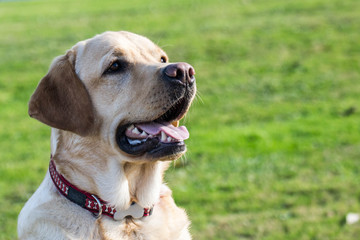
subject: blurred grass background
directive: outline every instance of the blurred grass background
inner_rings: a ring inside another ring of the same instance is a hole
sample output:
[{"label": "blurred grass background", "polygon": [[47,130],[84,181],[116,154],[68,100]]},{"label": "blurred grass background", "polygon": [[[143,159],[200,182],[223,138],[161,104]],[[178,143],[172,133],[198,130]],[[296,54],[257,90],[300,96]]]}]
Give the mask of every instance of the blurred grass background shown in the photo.
[{"label": "blurred grass background", "polygon": [[42,181],[48,166],[50,129],[27,116],[27,102],[37,83],[46,73],[50,63],[55,56],[62,54],[77,42],[108,30],[128,30],[148,37],[167,51],[171,61],[187,61],[196,68],[199,96],[184,122],[191,133],[187,155],[167,172],[166,180],[172,188],[176,202],[186,209],[192,221],[191,231],[195,239],[358,239],[360,235],[360,224],[345,225],[345,217],[348,212],[360,212],[360,113],[359,109],[360,77],[360,1],[356,0],[205,0],[154,1],[150,0],[117,1],[113,0],[91,1],[60,0],[54,1],[0,1],[0,239],[16,239],[16,220],[21,208]]}]

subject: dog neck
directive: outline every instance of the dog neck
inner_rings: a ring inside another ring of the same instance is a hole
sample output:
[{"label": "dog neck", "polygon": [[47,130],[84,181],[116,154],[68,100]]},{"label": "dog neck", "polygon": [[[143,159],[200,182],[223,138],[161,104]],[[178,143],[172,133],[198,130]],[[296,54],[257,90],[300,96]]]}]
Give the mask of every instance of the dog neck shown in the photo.
[{"label": "dog neck", "polygon": [[164,171],[168,168],[169,162],[152,162],[140,164],[125,162],[121,159],[120,155],[104,142],[99,142],[97,138],[88,137],[84,138],[73,133],[56,129],[52,129],[51,138],[51,153],[56,164],[59,172],[74,185],[90,193],[98,196],[118,209],[129,209],[131,202],[136,202],[141,206],[145,208],[152,208],[159,200]]}]

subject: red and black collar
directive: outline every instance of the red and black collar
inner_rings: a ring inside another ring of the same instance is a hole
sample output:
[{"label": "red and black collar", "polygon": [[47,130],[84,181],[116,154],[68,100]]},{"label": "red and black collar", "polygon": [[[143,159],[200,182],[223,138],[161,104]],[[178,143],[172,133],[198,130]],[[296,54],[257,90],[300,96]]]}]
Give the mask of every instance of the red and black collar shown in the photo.
[{"label": "red and black collar", "polygon": [[127,210],[122,211],[118,211],[115,207],[108,205],[108,203],[100,198],[87,192],[80,189],[73,185],[62,176],[56,169],[55,163],[51,157],[49,166],[49,170],[51,178],[59,192],[64,196],[71,201],[93,213],[96,217],[100,217],[104,214],[116,220],[123,220],[125,217],[130,216],[137,219],[144,217],[151,216],[153,208],[143,208],[134,202],[131,205]]}]

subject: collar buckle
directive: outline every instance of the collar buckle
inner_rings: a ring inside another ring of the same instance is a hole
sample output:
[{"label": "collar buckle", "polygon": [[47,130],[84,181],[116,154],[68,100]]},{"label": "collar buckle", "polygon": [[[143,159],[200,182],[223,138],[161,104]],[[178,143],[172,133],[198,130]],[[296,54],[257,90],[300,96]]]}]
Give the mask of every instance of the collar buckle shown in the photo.
[{"label": "collar buckle", "polygon": [[101,217],[102,215],[102,207],[103,207],[100,201],[95,195],[91,195],[95,200],[98,204],[99,208],[98,214],[97,215],[94,213],[93,212],[94,215],[97,219]]}]

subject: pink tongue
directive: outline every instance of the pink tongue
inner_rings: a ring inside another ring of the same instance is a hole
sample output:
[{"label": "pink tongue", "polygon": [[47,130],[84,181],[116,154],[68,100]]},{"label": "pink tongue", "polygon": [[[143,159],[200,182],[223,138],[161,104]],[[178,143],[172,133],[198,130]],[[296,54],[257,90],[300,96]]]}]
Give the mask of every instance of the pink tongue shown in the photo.
[{"label": "pink tongue", "polygon": [[157,135],[162,131],[173,138],[181,141],[189,138],[189,133],[186,127],[184,126],[176,127],[174,126],[170,123],[165,123],[167,122],[161,123],[152,122],[148,123],[136,124],[135,126],[143,130],[149,134],[153,135]]}]

